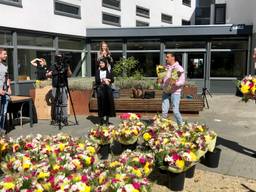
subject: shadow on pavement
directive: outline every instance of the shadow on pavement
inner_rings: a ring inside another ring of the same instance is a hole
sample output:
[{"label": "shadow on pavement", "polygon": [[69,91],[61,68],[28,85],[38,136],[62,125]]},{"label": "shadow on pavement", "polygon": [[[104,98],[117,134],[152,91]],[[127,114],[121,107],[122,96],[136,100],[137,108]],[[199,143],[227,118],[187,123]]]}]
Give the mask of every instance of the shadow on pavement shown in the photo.
[{"label": "shadow on pavement", "polygon": [[90,115],[89,117],[88,115],[86,119],[90,120],[93,124],[100,124],[100,118],[97,116]]},{"label": "shadow on pavement", "polygon": [[243,146],[238,143],[237,142],[228,140],[218,136],[216,144],[216,146],[221,145],[233,150],[239,153],[249,156],[253,156],[255,153],[256,155],[256,151]]},{"label": "shadow on pavement", "polygon": [[245,184],[241,184],[244,188],[248,190],[248,192],[256,192],[256,191],[251,189],[247,186]]}]

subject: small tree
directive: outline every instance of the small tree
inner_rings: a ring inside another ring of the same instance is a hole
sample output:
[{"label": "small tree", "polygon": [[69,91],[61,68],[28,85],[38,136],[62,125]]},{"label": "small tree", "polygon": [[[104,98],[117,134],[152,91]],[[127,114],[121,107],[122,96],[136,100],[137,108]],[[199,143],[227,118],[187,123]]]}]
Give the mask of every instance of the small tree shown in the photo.
[{"label": "small tree", "polygon": [[114,66],[113,71],[115,75],[116,76],[131,77],[135,71],[136,68],[139,62],[133,57],[129,57],[127,58],[122,58],[118,61],[117,62]]}]

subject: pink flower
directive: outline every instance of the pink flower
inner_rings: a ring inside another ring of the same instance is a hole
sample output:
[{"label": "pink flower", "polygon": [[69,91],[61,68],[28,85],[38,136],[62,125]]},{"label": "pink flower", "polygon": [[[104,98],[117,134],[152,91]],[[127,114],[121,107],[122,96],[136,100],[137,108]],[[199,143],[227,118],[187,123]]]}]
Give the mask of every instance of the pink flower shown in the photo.
[{"label": "pink flower", "polygon": [[82,182],[85,183],[89,180],[88,179],[87,176],[83,175],[81,179]]},{"label": "pink flower", "polygon": [[140,189],[141,186],[140,183],[135,182],[133,183],[132,184],[135,189]]},{"label": "pink flower", "polygon": [[180,156],[176,153],[175,152],[172,156],[173,160],[176,161],[180,159]]},{"label": "pink flower", "polygon": [[139,161],[141,164],[145,164],[146,162],[145,158],[143,157],[142,156],[139,160]]}]

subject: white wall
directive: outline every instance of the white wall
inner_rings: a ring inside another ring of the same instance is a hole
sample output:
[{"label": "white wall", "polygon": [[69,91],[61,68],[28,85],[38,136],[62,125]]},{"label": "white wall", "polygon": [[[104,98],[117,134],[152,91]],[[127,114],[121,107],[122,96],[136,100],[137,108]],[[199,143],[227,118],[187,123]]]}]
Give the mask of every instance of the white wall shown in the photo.
[{"label": "white wall", "polygon": [[[149,23],[149,25],[153,27],[158,26],[172,26],[169,24],[161,22],[161,12],[173,16],[173,25],[181,25],[181,19],[190,20],[194,12],[195,8],[196,0],[192,0],[192,5],[189,7],[182,5],[182,0],[159,0],[161,1],[153,0],[121,0],[121,11],[116,10],[104,7],[102,7],[102,0],[86,0],[85,4],[86,14],[85,12],[86,18],[86,24],[85,22],[86,27],[93,28],[112,27],[116,27],[110,25],[102,24],[102,12],[105,12],[121,16],[121,27],[136,27],[136,20],[137,20]],[[150,18],[146,18],[138,16],[136,16],[136,5],[150,9]]]},{"label": "white wall", "polygon": [[[53,0],[22,0],[22,8],[8,5],[0,4],[0,11],[1,19],[0,26],[10,27],[17,28],[34,30],[59,33],[74,35],[85,36],[85,19],[84,10],[82,9],[81,15],[82,19],[78,19],[64,16],[56,15],[54,13],[54,5]],[[65,0],[63,1],[78,5],[82,4],[82,0]]]}]

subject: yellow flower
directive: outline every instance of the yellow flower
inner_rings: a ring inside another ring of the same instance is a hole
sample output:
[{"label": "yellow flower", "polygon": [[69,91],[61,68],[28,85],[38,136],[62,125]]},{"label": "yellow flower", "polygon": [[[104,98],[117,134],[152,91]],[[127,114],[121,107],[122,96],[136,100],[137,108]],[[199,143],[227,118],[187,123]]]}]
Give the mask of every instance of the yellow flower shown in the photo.
[{"label": "yellow flower", "polygon": [[167,144],[168,143],[168,139],[166,138],[164,138],[163,141],[163,145]]},{"label": "yellow flower", "polygon": [[5,151],[8,145],[7,143],[3,143],[0,145],[1,147],[1,151]]},{"label": "yellow flower", "polygon": [[121,164],[117,161],[114,161],[110,163],[110,167],[112,168],[117,166]]},{"label": "yellow flower", "polygon": [[91,163],[91,157],[86,157],[85,160],[86,165],[90,165]]},{"label": "yellow flower", "polygon": [[104,182],[105,178],[105,174],[101,174],[99,177],[99,184],[102,184]]},{"label": "yellow flower", "polygon": [[65,149],[65,145],[62,143],[60,143],[59,146],[60,151],[63,151]]},{"label": "yellow flower", "polygon": [[198,125],[197,128],[200,132],[203,132],[204,130],[202,126],[200,125]]},{"label": "yellow flower", "polygon": [[134,174],[138,177],[142,177],[142,174],[140,170],[138,169],[133,169],[133,174]]},{"label": "yellow flower", "polygon": [[132,160],[132,161],[139,162],[139,158],[138,157],[134,157]]},{"label": "yellow flower", "polygon": [[81,192],[90,192],[91,191],[91,187],[86,185],[87,184],[83,184],[82,188],[83,187],[84,188],[79,191]]},{"label": "yellow flower", "polygon": [[115,177],[115,179],[121,180],[123,178],[121,174],[116,174]]},{"label": "yellow flower", "polygon": [[82,167],[81,163],[78,159],[74,159],[73,161],[72,159],[72,163],[76,166],[76,169],[81,169]]},{"label": "yellow flower", "polygon": [[143,133],[143,137],[145,141],[149,141],[152,137],[149,133],[145,133],[144,135]]},{"label": "yellow flower", "polygon": [[132,192],[141,192],[139,190],[135,189],[133,189]]},{"label": "yellow flower", "polygon": [[53,165],[53,170],[56,170],[54,171],[59,170],[60,166],[56,164],[57,165]]},{"label": "yellow flower", "polygon": [[73,176],[73,181],[76,182],[82,181],[81,180],[81,176],[77,175],[74,177]]},{"label": "yellow flower", "polygon": [[178,168],[183,169],[185,164],[184,160],[177,160],[176,163],[175,163]]},{"label": "yellow flower", "polygon": [[150,165],[147,161],[144,167],[144,171],[146,175],[149,175],[151,171],[150,172],[149,165]]},{"label": "yellow flower", "polygon": [[49,152],[53,151],[52,150],[50,146],[48,145],[46,145],[46,150]]},{"label": "yellow flower", "polygon": [[247,94],[251,91],[249,89],[251,88],[247,85],[242,85],[241,89],[240,89],[243,94]]},{"label": "yellow flower", "polygon": [[91,146],[88,146],[87,149],[90,153],[92,155],[94,155],[96,151],[95,152],[95,148]]},{"label": "yellow flower", "polygon": [[[51,183],[47,182],[47,183],[41,185],[43,186],[44,190],[49,191],[51,188]],[[42,191],[42,190],[41,189],[41,191]]]},{"label": "yellow flower", "polygon": [[15,184],[11,182],[5,182],[7,183],[3,183],[3,188],[6,190],[12,190],[10,189],[14,190],[15,186]]},{"label": "yellow flower", "polygon": [[133,132],[135,135],[138,135],[138,130],[136,129],[134,129]]},{"label": "yellow flower", "polygon": [[43,192],[43,190],[41,189],[36,189],[35,192]]},{"label": "yellow flower", "polygon": [[38,176],[36,177],[39,179],[43,179],[49,177],[50,174],[47,172],[40,172]]},{"label": "yellow flower", "polygon": [[86,144],[80,143],[79,142],[78,146],[83,149],[84,149],[85,145]]}]

